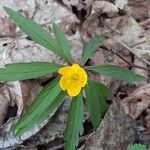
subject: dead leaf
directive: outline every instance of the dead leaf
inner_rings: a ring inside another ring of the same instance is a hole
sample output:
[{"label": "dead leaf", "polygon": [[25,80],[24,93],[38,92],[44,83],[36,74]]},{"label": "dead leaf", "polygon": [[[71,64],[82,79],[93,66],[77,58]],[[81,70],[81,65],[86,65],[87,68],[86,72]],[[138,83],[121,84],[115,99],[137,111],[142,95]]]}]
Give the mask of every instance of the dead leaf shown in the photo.
[{"label": "dead leaf", "polygon": [[148,84],[146,85],[142,87],[141,87],[133,92],[130,96],[126,98],[122,101],[122,105],[124,108],[125,113],[130,115],[133,119],[137,119],[142,113],[145,110],[150,106],[150,84]]},{"label": "dead leaf", "polygon": [[114,16],[118,13],[118,10],[117,5],[116,7],[113,3],[106,1],[95,1],[93,4],[92,10],[92,14],[95,13],[101,12],[102,13],[106,13],[109,17],[113,17]]},{"label": "dead leaf", "polygon": [[115,0],[115,5],[118,7],[116,8],[122,9],[120,10],[126,9],[128,2],[128,0]]},{"label": "dead leaf", "polygon": [[91,12],[91,8],[93,4],[94,0],[83,0],[85,1],[81,0],[61,0],[63,4],[69,8],[71,10],[72,10],[73,13],[76,14],[79,19],[83,19],[89,16]]},{"label": "dead leaf", "polygon": [[5,37],[9,36],[10,37],[14,37],[16,34],[16,25],[9,20],[10,19],[4,18],[0,18],[0,37]]}]

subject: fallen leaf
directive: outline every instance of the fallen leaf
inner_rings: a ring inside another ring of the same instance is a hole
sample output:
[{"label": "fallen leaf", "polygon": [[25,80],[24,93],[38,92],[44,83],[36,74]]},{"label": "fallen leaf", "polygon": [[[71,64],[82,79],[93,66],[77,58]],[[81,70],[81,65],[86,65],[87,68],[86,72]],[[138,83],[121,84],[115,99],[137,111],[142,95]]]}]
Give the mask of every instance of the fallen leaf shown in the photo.
[{"label": "fallen leaf", "polygon": [[150,84],[148,84],[146,85],[141,87],[133,92],[130,96],[126,98],[122,101],[122,105],[124,108],[125,113],[130,115],[133,119],[137,119],[142,113],[145,110],[150,106]]}]

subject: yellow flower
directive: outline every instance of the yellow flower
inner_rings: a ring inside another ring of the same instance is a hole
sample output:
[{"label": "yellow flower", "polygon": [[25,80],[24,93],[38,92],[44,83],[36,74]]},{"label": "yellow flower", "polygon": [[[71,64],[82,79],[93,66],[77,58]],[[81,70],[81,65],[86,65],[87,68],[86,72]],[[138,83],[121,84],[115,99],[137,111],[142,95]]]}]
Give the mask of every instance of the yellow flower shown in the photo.
[{"label": "yellow flower", "polygon": [[68,95],[73,97],[78,95],[80,93],[81,89],[81,88],[85,86],[87,82],[87,74],[83,68],[81,68],[78,64],[74,64],[71,66],[66,66],[59,69],[58,73],[62,75],[61,79],[60,80],[60,86],[64,91],[67,90]]}]

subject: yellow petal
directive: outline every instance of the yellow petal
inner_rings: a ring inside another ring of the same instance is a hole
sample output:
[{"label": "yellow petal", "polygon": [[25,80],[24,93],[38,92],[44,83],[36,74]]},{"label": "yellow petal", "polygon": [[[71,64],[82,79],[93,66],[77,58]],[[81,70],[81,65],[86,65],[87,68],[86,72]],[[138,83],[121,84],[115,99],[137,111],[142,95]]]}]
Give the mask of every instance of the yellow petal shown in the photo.
[{"label": "yellow petal", "polygon": [[82,87],[84,87],[86,85],[87,81],[87,74],[84,69],[80,68],[83,69],[79,72],[80,78],[80,82]]},{"label": "yellow petal", "polygon": [[65,75],[70,72],[70,66],[64,66],[66,67],[61,67],[58,71],[59,74],[64,75]]},{"label": "yellow petal", "polygon": [[68,89],[67,87],[67,92],[69,96],[73,97],[78,95],[79,94],[81,90],[81,86],[77,84],[72,84]]},{"label": "yellow petal", "polygon": [[67,89],[68,85],[67,78],[64,76],[62,76],[60,80],[60,85],[61,89],[65,91]]},{"label": "yellow petal", "polygon": [[87,74],[85,70],[77,64],[73,64],[72,66],[66,66],[59,69],[58,73],[62,75],[61,79],[60,80],[60,86],[62,90],[67,90],[68,95],[73,97],[76,96],[80,93],[81,89],[81,88],[85,86],[87,82]]}]

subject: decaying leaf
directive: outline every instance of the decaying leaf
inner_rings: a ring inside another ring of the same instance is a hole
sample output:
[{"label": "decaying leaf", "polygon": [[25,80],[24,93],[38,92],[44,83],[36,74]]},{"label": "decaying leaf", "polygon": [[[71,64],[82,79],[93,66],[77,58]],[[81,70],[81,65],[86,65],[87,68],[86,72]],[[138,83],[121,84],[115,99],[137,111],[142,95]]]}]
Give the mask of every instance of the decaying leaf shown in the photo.
[{"label": "decaying leaf", "polygon": [[[5,14],[2,8],[3,5],[10,7],[20,12],[28,18],[31,18],[41,25],[51,34],[52,23],[54,22],[60,25],[63,30],[68,36],[67,38],[71,41],[72,54],[75,62],[78,62],[82,51],[82,40],[88,42],[92,37],[99,36],[103,36],[107,37],[103,45],[90,59],[89,64],[103,64],[108,63],[128,67],[126,63],[113,52],[117,52],[123,56],[127,61],[132,62],[136,65],[140,65],[146,68],[148,66],[140,60],[135,55],[140,55],[140,59],[150,60],[150,33],[148,21],[138,24],[137,21],[145,21],[132,14],[132,18],[125,14],[125,11],[128,11],[127,0],[83,0],[62,0],[63,6],[59,3],[53,0],[0,0],[0,32],[5,34],[0,40],[0,65],[1,67],[8,63],[17,62],[46,61],[60,63],[64,63],[61,59],[39,45],[35,43],[18,28],[7,18],[5,18]],[[137,129],[141,129],[141,124],[146,124],[146,127],[141,130],[150,129],[149,96],[149,91],[145,87],[133,95],[131,94],[132,98],[122,102],[125,112],[134,118],[139,119],[143,111],[146,115],[144,118],[144,123],[140,119],[140,127],[136,125],[136,120],[134,120],[125,114],[121,105],[117,102],[111,107],[96,135],[92,136],[93,143],[89,142],[86,146],[85,150],[92,149],[110,149],[114,150],[119,149],[125,149],[125,147],[121,147],[122,143],[125,146],[137,140],[141,141],[146,144],[150,142],[149,134],[142,133]],[[53,76],[49,76],[37,80],[9,83],[10,84],[2,83],[0,85],[0,115],[0,124],[3,123],[9,106],[17,105],[18,110],[16,115],[19,117],[31,103],[39,92],[43,87],[43,82],[49,80]],[[60,107],[54,116],[49,121],[48,119],[35,130],[22,137],[22,140],[28,139],[23,144],[27,146],[35,146],[50,142],[56,145],[59,138],[62,142],[68,108],[71,101],[67,101]],[[0,146],[4,147],[15,146],[15,147],[22,142],[15,139],[12,140],[9,134],[10,128],[14,120],[10,120],[5,125],[0,128]],[[91,76],[101,81],[110,87],[116,93],[120,87],[121,83],[113,80],[104,76],[99,76],[92,74]],[[122,40],[134,51],[133,55],[126,49],[122,45],[117,43],[116,39]],[[141,16],[142,17],[148,18],[149,10],[148,0],[145,0],[146,7]],[[147,72],[140,69],[134,69],[136,73],[139,73],[147,78],[148,74]],[[80,19],[85,19],[84,24],[80,23],[76,16]],[[120,9],[124,13],[120,17]],[[128,3],[138,3],[133,0]],[[28,138],[37,132],[39,132],[31,138]],[[47,125],[40,130],[43,125]],[[3,146],[1,143],[7,144]]]},{"label": "decaying leaf", "polygon": [[7,116],[8,112],[8,108],[10,107],[14,107],[16,104],[17,108],[16,116],[15,113],[14,114],[15,116],[13,116],[13,113],[12,116],[13,118],[14,117],[17,116],[18,118],[21,114],[23,109],[23,102],[22,93],[21,89],[20,84],[19,82],[14,82],[12,83],[7,84],[1,83],[0,86],[0,113],[1,117],[0,118],[0,125],[1,125],[5,122],[3,121],[7,121],[7,119],[9,119],[10,116]]},{"label": "decaying leaf", "polygon": [[89,15],[91,11],[92,3],[93,5],[94,0],[83,0],[85,1],[81,0],[61,0],[64,5],[66,6],[76,14],[79,19],[83,19]]},{"label": "decaying leaf", "polygon": [[[145,116],[141,114],[143,111],[145,107],[145,109],[148,107],[150,99],[149,91],[150,89],[150,84],[148,84],[136,90],[130,95],[123,100],[123,101],[119,99],[114,99],[113,103],[110,107],[97,131],[90,136],[89,135],[88,139],[82,149],[83,150],[98,150],[96,149],[105,150],[110,150],[108,149],[115,150],[126,150],[126,149],[129,144],[133,144],[138,142],[143,144],[147,146],[147,147],[150,146],[150,137],[149,128],[144,128],[145,124]],[[141,102],[138,102],[139,98],[141,98]],[[133,109],[129,110],[131,109],[129,108],[135,108]],[[136,112],[136,108],[137,106],[137,110]],[[141,109],[139,108],[142,107]],[[137,118],[136,120],[134,119]]]},{"label": "decaying leaf", "polygon": [[123,100],[122,105],[124,107],[125,113],[130,115],[133,119],[137,119],[142,113],[142,112],[148,108],[149,108],[150,104],[150,84],[147,84],[147,85],[138,89],[131,94],[130,97],[127,98]]}]

